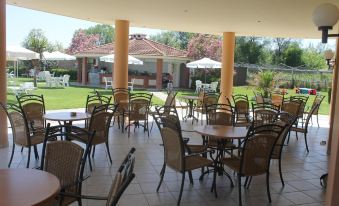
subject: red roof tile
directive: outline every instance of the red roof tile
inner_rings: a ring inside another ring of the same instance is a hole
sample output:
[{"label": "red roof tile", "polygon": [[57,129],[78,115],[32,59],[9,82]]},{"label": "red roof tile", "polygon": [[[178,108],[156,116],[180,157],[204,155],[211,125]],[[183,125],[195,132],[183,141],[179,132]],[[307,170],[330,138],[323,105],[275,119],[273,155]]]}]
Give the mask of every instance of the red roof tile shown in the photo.
[{"label": "red roof tile", "polygon": [[[145,35],[138,35],[138,37],[135,36],[137,35],[131,35],[131,37],[129,41],[129,54],[131,55],[150,56],[158,56],[175,57],[179,57],[186,58],[187,56],[187,52],[185,51],[174,48],[145,38]],[[73,53],[73,55],[78,56],[101,56],[110,54],[114,53],[114,43],[109,43],[107,44],[98,46],[87,49]]]}]

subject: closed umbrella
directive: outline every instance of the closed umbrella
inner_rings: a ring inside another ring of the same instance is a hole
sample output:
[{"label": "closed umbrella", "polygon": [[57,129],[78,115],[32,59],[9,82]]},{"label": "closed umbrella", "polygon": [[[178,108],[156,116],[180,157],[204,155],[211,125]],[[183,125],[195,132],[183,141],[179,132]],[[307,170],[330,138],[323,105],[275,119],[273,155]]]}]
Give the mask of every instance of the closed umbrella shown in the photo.
[{"label": "closed umbrella", "polygon": [[19,46],[17,46],[11,45],[6,47],[6,60],[9,61],[15,61],[14,70],[16,70],[16,77],[18,77],[18,73],[17,69],[18,65],[18,60],[24,60],[39,59],[39,54],[35,52]]},{"label": "closed umbrella", "polygon": [[[143,65],[143,61],[140,60],[132,56],[128,55],[128,64],[130,64]],[[109,54],[111,55],[108,55],[100,57],[100,61],[109,62],[114,63],[114,54]]]},{"label": "closed umbrella", "polygon": [[205,84],[206,82],[206,69],[209,68],[221,68],[221,62],[215,61],[209,58],[202,58],[202,59],[188,63],[185,65],[189,68],[201,68],[205,69]]}]

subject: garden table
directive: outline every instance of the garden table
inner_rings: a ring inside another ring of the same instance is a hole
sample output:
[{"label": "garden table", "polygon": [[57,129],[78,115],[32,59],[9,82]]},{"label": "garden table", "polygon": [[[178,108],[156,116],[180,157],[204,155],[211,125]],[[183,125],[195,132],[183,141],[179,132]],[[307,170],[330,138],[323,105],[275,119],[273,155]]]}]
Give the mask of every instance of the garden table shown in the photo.
[{"label": "garden table", "polygon": [[91,118],[91,114],[83,112],[76,112],[75,115],[72,115],[72,112],[55,112],[51,113],[48,113],[43,115],[43,118],[46,120],[62,122],[64,122],[64,125],[68,124],[72,124],[73,121],[77,121],[86,120]]},{"label": "garden table", "polygon": [[181,96],[181,98],[182,98],[186,100],[187,100],[189,108],[189,110],[188,114],[183,118],[187,120],[189,118],[193,118],[194,121],[194,119],[199,120],[194,116],[193,111],[193,105],[194,101],[200,100],[199,99],[199,97],[197,96],[191,96],[187,95],[185,96]]},{"label": "garden table", "polygon": [[35,169],[13,168],[8,169],[0,169],[0,205],[12,206],[27,205],[53,205],[53,203],[60,190],[60,183],[57,177],[47,172]]},{"label": "garden table", "polygon": [[[221,141],[218,141],[217,154],[216,158],[214,159],[216,167],[216,169],[219,175],[225,174],[231,181],[232,186],[233,186],[233,182],[230,175],[225,171],[223,166],[221,162],[221,158],[223,157],[224,153],[224,148],[223,143],[227,140],[234,140],[234,139],[238,140],[238,148],[240,148],[241,142],[241,140],[246,138],[248,130],[246,127],[239,127],[220,125],[206,125],[202,126],[196,126],[194,127],[194,131],[202,135],[205,143],[206,141],[206,137],[214,137]],[[203,173],[200,177],[200,179],[202,179],[204,175],[204,174],[209,173],[208,169],[207,171]]]}]

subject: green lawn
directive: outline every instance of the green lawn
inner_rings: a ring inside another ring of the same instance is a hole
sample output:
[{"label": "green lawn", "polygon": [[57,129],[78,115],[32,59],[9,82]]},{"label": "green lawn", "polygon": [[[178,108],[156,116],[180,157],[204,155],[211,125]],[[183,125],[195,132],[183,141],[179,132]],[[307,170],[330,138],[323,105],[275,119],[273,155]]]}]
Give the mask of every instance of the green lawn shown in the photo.
[{"label": "green lawn", "polygon": [[[88,87],[77,87],[73,86],[61,88],[53,88],[45,87],[45,82],[38,82],[38,88],[30,93],[35,94],[43,94],[45,99],[46,107],[47,110],[63,109],[76,108],[85,108],[86,98],[88,94],[94,94],[94,88],[98,90],[100,94],[107,96],[111,96],[112,94],[111,90],[107,90]],[[234,94],[247,94],[250,100],[254,99],[253,87],[243,86],[234,87]],[[327,92],[321,92],[319,93],[326,96],[320,108],[320,114],[328,114],[329,112],[328,96]],[[9,103],[16,103],[16,98],[9,88],[7,97]],[[178,91],[178,98],[183,95],[198,95],[193,91],[190,90],[186,91]],[[151,103],[159,105],[164,104],[164,101],[154,96]],[[16,81],[16,86],[23,82],[28,81],[32,82],[34,80],[27,78],[18,78]],[[311,106],[315,96],[311,95],[310,94],[307,106]],[[288,97],[296,93],[292,90],[288,90],[288,95],[285,96]],[[137,90],[136,92],[147,92],[149,91],[143,90]]]},{"label": "green lawn", "polygon": [[[247,94],[250,100],[254,100],[254,98],[253,87],[247,86],[237,86],[239,87],[234,87],[233,92],[235,94]],[[320,107],[319,113],[328,115],[329,113],[329,107],[330,109],[328,102],[328,96],[327,92],[319,92],[317,93],[325,96],[325,98]],[[183,95],[196,95],[198,94],[193,91],[179,91],[177,95],[178,98]],[[284,98],[288,98],[292,95],[298,95],[300,94],[296,94],[294,90],[290,89],[289,88],[287,96],[286,94]],[[315,97],[315,95],[309,95],[309,100],[308,98],[307,106],[311,106]]]},{"label": "green lawn", "polygon": [[[73,86],[67,87],[53,88],[45,87],[45,82],[39,82],[37,89],[31,92],[33,94],[43,95],[45,100],[46,108],[48,110],[62,109],[77,108],[84,108],[85,106],[87,95],[94,94],[94,89],[98,90],[100,94],[107,96],[112,96],[112,90],[107,90],[95,88],[85,87],[77,87]],[[9,103],[16,103],[16,98],[9,88],[8,90],[7,98]],[[24,78],[18,78],[16,84],[18,85],[23,82],[33,81],[32,79]],[[153,96],[152,101],[153,104],[163,104],[163,101],[158,98]],[[140,92],[139,90],[134,92]],[[148,92],[144,90],[143,92]]]}]

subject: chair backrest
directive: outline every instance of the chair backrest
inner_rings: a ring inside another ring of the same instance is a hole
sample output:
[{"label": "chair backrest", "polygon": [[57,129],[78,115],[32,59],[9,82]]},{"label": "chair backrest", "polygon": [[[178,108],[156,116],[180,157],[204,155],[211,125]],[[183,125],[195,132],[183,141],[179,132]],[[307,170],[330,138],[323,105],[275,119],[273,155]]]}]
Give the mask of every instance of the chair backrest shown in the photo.
[{"label": "chair backrest", "polygon": [[[52,127],[48,123],[42,149],[41,162],[40,168],[55,175],[59,180],[61,184],[61,191],[69,193],[75,193],[79,195],[81,194],[81,189],[83,178],[83,176],[86,160],[89,155],[89,153],[92,143],[94,133],[86,131],[86,130],[75,126],[67,125],[61,125]],[[75,142],[85,143],[86,145],[85,150],[79,145]],[[65,135],[68,140],[61,140]]]},{"label": "chair backrest", "polygon": [[31,94],[27,95],[16,96],[19,106],[26,117],[27,123],[29,126],[31,130],[45,128],[45,119],[44,121],[43,116],[45,113],[45,104],[43,95],[29,95]]},{"label": "chair backrest", "polygon": [[255,93],[255,100],[257,104],[263,104],[264,103],[264,99],[262,95],[258,93]]},{"label": "chair backrest", "polygon": [[161,129],[161,136],[163,141],[164,147],[165,157],[165,161],[166,165],[175,170],[180,172],[184,171],[185,165],[184,157],[185,153],[183,140],[176,131],[172,130],[171,128],[165,127]]},{"label": "chair backrest", "polygon": [[[177,123],[166,123],[166,119],[164,118],[170,117],[169,119],[180,124],[176,125],[175,131],[176,130],[177,130],[181,132],[181,128],[179,116],[177,111],[175,107],[173,106],[163,106],[159,107],[156,107],[155,110],[157,112],[152,113],[154,121],[155,121],[159,129],[160,132],[164,125],[170,124],[173,125]],[[174,118],[175,117],[177,118]]]},{"label": "chair backrest", "polygon": [[207,124],[210,125],[220,125],[233,126],[234,122],[234,113],[232,109],[232,106],[227,104],[212,104],[206,106],[206,116]]},{"label": "chair backrest", "polygon": [[282,106],[281,110],[295,116],[298,116],[299,112],[300,104],[301,106],[302,102],[301,100],[294,100],[292,101],[284,102]]},{"label": "chair backrest", "polygon": [[[112,89],[114,101],[114,103],[118,105],[118,111],[120,112],[124,111],[128,111],[128,102],[130,93],[128,89],[124,88],[115,88],[113,89]],[[127,102],[122,102],[125,101]]]},{"label": "chair backrest", "polygon": [[308,131],[308,125],[310,120],[312,116],[313,115],[314,115],[316,111],[318,111],[320,104],[314,104],[316,105],[312,105],[312,107],[310,111],[307,115],[306,120],[304,125],[304,129],[307,134]]},{"label": "chair backrest", "polygon": [[236,94],[238,95],[232,95],[233,103],[234,103],[235,113],[238,115],[247,115],[249,112],[249,103],[248,96],[246,95],[240,94]]},{"label": "chair backrest", "polygon": [[270,161],[273,148],[280,134],[281,134],[285,127],[280,125],[272,124],[267,124],[269,125],[264,125],[256,127],[251,127],[244,142],[243,151],[241,156],[240,171],[240,175],[250,176],[254,176],[266,173],[269,167],[269,163]]},{"label": "chair backrest", "polygon": [[135,159],[134,155],[135,149],[134,146],[127,155],[121,165],[118,171],[115,176],[110,189],[106,206],[116,206],[121,196],[125,190],[134,178],[135,177],[134,170],[134,165]]},{"label": "chair backrest", "polygon": [[112,77],[103,77],[103,79],[106,84],[109,83],[107,84],[111,83],[112,83],[113,80]]},{"label": "chair backrest", "polygon": [[299,108],[299,118],[302,118],[304,113],[307,102],[309,98],[309,96],[298,95],[296,96],[291,96],[290,99],[292,101],[298,100],[301,101],[301,104]]},{"label": "chair backrest", "polygon": [[320,106],[325,97],[324,95],[316,95],[316,97],[315,97],[313,102],[312,107],[316,105],[317,104],[319,104],[319,107],[315,110],[313,114],[316,115],[318,114]]},{"label": "chair backrest", "polygon": [[109,133],[109,129],[112,117],[114,114],[116,107],[114,107],[114,111],[113,112],[109,112],[106,110],[110,107],[109,106],[108,104],[102,104],[104,105],[97,106],[94,108],[90,119],[89,126],[89,131],[95,132],[94,141],[94,143],[98,143],[98,139],[97,141],[96,138],[99,139],[104,142],[107,141]]},{"label": "chair backrest", "polygon": [[147,93],[133,93],[135,94],[130,94],[129,104],[129,108],[128,112],[129,116],[129,120],[147,120],[148,118],[149,109],[151,102],[151,101],[153,94]]},{"label": "chair backrest", "polygon": [[212,91],[216,91],[218,86],[218,82],[211,82],[210,87],[210,88]]},{"label": "chair backrest", "polygon": [[167,98],[166,96],[165,104],[163,105],[168,106],[175,106],[175,98],[177,94],[176,92],[172,91],[171,90],[168,94]]},{"label": "chair backrest", "polygon": [[102,104],[111,104],[111,100],[112,98],[110,95],[109,97],[102,95],[96,90],[95,91],[96,95],[98,96],[101,103]]},{"label": "chair backrest", "polygon": [[10,122],[11,127],[12,131],[13,141],[16,145],[17,144],[24,146],[29,146],[31,145],[29,133],[29,129],[27,123],[27,121],[25,115],[22,111],[17,105],[8,103],[7,105],[4,104],[0,102],[0,105],[2,109],[6,114]]},{"label": "chair backrest", "polygon": [[95,95],[87,95],[86,103],[85,108],[85,112],[89,113],[90,114],[92,113],[95,107],[102,105],[102,101],[99,95],[98,94],[98,93],[93,94]]},{"label": "chair backrest", "polygon": [[68,83],[70,78],[70,75],[65,74],[64,76],[63,74],[63,83]]},{"label": "chair backrest", "polygon": [[252,103],[253,118],[253,122],[252,123],[257,126],[260,125],[268,124],[272,124],[275,120],[280,111],[280,108],[275,106],[276,105],[266,103],[264,104],[254,104]]},{"label": "chair backrest", "polygon": [[271,100],[272,104],[276,105],[277,106],[282,106],[282,105],[284,101],[284,95],[276,94],[272,93],[274,94],[271,94]]},{"label": "chair backrest", "polygon": [[46,82],[50,82],[52,78],[51,74],[48,72],[47,74],[45,71],[44,77]]}]

